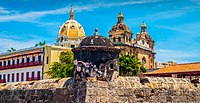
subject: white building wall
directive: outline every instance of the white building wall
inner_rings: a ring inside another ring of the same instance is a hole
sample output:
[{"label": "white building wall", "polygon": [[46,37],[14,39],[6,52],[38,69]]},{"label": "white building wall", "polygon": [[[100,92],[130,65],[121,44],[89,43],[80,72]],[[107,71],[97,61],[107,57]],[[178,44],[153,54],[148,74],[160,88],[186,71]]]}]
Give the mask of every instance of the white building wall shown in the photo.
[{"label": "white building wall", "polygon": [[18,81],[17,80],[17,73],[19,73],[19,83],[21,80],[21,73],[24,73],[24,81],[26,81],[26,76],[27,78],[26,73],[29,72],[29,77],[32,77],[32,72],[34,72],[34,77],[37,77],[37,72],[40,71],[40,79],[42,79],[42,66],[33,66],[33,67],[19,68],[4,70],[0,70],[0,74],[3,80],[3,76],[5,73],[6,77],[6,82],[8,82],[7,76],[8,76],[9,73],[10,75],[9,79],[10,77],[10,82],[12,82],[12,75],[14,72],[14,82]]},{"label": "white building wall", "polygon": [[10,59],[10,65],[14,64],[11,62],[14,60]]}]

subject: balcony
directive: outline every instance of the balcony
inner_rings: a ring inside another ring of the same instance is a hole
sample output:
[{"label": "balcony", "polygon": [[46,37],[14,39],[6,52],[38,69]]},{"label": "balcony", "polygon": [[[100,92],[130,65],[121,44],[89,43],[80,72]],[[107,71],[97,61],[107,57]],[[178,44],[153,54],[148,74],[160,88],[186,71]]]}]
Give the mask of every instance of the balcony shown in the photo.
[{"label": "balcony", "polygon": [[27,81],[40,80],[40,78],[38,77],[29,77]]},{"label": "balcony", "polygon": [[0,70],[10,69],[19,68],[26,67],[35,66],[42,65],[42,62],[41,61],[37,61],[35,62],[30,62],[17,64],[4,66],[0,66]]},{"label": "balcony", "polygon": [[6,83],[6,80],[4,79],[0,79],[0,83]]}]

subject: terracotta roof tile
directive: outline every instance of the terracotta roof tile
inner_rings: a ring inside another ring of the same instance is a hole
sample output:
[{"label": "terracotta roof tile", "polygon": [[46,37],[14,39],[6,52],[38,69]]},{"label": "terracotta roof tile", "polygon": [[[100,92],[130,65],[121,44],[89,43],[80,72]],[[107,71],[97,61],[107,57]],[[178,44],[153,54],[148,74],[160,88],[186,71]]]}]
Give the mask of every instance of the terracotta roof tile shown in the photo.
[{"label": "terracotta roof tile", "polygon": [[166,74],[173,73],[188,72],[200,71],[200,62],[196,62],[194,63],[190,63],[182,64],[178,64],[173,66],[169,66],[158,70],[156,70],[152,72],[145,73],[146,75],[151,74],[164,74],[165,73]]}]

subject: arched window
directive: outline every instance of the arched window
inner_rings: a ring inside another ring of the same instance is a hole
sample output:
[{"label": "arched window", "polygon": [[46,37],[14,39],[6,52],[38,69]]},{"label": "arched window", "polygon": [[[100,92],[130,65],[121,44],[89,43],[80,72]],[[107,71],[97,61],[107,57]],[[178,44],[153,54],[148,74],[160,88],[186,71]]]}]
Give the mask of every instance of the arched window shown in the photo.
[{"label": "arched window", "polygon": [[114,36],[113,41],[114,42],[116,42],[116,38]]},{"label": "arched window", "polygon": [[129,40],[129,37],[124,37],[126,38],[126,42],[130,41]]},{"label": "arched window", "polygon": [[71,27],[71,29],[74,29],[75,28],[73,24]]},{"label": "arched window", "polygon": [[71,48],[75,48],[75,45],[71,45]]},{"label": "arched window", "polygon": [[154,58],[150,57],[150,63],[153,63],[153,59]]},{"label": "arched window", "polygon": [[132,40],[130,39],[132,38],[129,38],[129,42],[130,44]]},{"label": "arched window", "polygon": [[113,69],[114,67],[114,65],[112,64],[110,64],[110,69]]},{"label": "arched window", "polygon": [[62,32],[66,29],[66,26],[63,26],[62,30],[61,28]]},{"label": "arched window", "polygon": [[62,42],[63,41],[63,37],[62,36],[60,41]]},{"label": "arched window", "polygon": [[121,37],[118,37],[118,42],[121,42]]},{"label": "arched window", "polygon": [[144,66],[145,68],[146,66],[146,58],[144,56],[142,59],[142,63]]},{"label": "arched window", "polygon": [[146,44],[145,43],[144,39],[143,41],[142,39],[142,45]]}]

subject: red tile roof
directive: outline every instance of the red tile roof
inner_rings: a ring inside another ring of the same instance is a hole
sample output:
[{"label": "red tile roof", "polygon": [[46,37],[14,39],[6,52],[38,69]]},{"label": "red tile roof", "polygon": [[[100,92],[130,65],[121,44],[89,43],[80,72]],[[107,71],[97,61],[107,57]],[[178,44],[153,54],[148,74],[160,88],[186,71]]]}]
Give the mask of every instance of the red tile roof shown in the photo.
[{"label": "red tile roof", "polygon": [[152,72],[145,73],[145,75],[152,74],[166,74],[179,73],[184,72],[182,73],[187,72],[194,72],[199,71],[200,73],[200,62],[196,62],[194,63],[190,63],[182,64],[178,64],[173,66],[169,66],[158,70],[156,70]]}]

